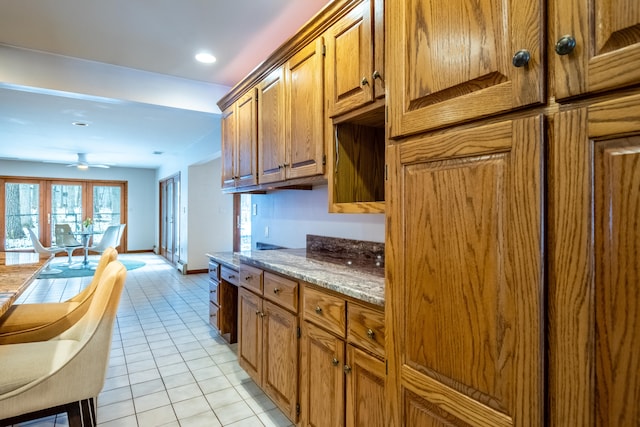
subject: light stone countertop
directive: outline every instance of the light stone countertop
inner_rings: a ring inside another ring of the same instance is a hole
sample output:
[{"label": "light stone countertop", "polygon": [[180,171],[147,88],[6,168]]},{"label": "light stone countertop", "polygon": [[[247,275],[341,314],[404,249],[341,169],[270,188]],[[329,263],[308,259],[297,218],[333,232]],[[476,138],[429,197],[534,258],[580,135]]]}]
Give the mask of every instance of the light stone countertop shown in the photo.
[{"label": "light stone countertop", "polygon": [[291,277],[379,306],[384,306],[384,294],[385,284],[383,267],[378,267],[378,274],[373,274],[365,269],[360,269],[356,266],[350,266],[345,263],[340,264],[307,257],[305,249],[283,249],[279,250],[246,251],[238,253],[240,261],[257,267],[262,268]]}]

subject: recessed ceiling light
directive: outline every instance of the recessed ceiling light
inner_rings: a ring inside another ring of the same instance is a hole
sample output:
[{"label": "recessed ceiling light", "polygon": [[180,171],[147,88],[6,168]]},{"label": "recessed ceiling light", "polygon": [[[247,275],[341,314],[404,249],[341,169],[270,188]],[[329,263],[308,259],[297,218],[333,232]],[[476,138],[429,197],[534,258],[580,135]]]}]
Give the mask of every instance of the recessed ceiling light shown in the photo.
[{"label": "recessed ceiling light", "polygon": [[85,127],[88,126],[88,123],[84,122],[75,121],[77,122],[72,122],[72,125],[77,126]]},{"label": "recessed ceiling light", "polygon": [[209,64],[216,62],[216,57],[211,54],[206,52],[202,52],[195,55],[195,59],[198,61],[202,63]]}]

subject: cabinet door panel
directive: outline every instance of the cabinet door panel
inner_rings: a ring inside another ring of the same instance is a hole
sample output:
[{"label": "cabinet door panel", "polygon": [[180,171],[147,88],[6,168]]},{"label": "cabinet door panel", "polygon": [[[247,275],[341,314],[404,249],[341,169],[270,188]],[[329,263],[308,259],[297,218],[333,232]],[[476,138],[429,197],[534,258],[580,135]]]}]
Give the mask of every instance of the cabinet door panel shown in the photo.
[{"label": "cabinet door panel", "polygon": [[267,77],[258,87],[258,145],[259,179],[260,183],[269,183],[284,180],[285,148],[285,117],[284,74],[282,68],[278,68]]},{"label": "cabinet door panel", "polygon": [[343,366],[345,362],[345,355],[344,342],[333,335],[307,322],[303,322],[300,377],[301,383],[301,397],[302,425],[318,427],[339,427],[344,425],[344,379]]},{"label": "cabinet door panel", "polygon": [[286,69],[288,106],[287,111],[287,178],[294,178],[317,175],[324,172],[323,160],[324,150],[323,132],[324,120],[324,61],[322,52],[323,46],[323,39],[319,38],[292,57],[287,63]]},{"label": "cabinet door panel", "polygon": [[423,400],[434,414],[446,413],[452,425],[541,425],[543,413],[542,227],[542,175],[541,171],[542,121],[540,116],[474,128],[403,143],[389,148],[393,223],[386,247],[391,249],[392,262],[387,265],[387,300],[392,302],[386,337],[392,388],[401,391],[390,414],[397,412],[405,421],[411,417],[410,406],[399,407],[400,403]]},{"label": "cabinet door panel", "polygon": [[[471,3],[464,0],[437,2],[422,0],[388,0],[386,12],[389,31],[387,38],[387,67],[393,71],[389,81],[390,133],[392,137],[414,133],[542,102],[544,98],[542,41],[544,25],[541,0],[526,2],[515,0],[482,0]],[[513,67],[512,58],[519,50],[527,50],[531,58],[525,67]]]},{"label": "cabinet door panel", "polygon": [[549,369],[550,425],[566,425],[566,420],[572,420],[574,425],[597,426],[614,425],[619,426],[636,425],[640,417],[640,356],[640,294],[638,288],[640,273],[637,267],[640,256],[640,224],[637,220],[640,209],[640,94],[556,114],[550,148],[550,178],[554,183],[550,193],[549,271],[550,357]]},{"label": "cabinet door panel", "polygon": [[263,320],[263,365],[264,369],[262,386],[266,392],[292,421],[296,423],[297,385],[297,371],[296,367],[298,363],[297,317],[285,310],[265,300],[263,304],[265,316]]},{"label": "cabinet door panel", "polygon": [[253,378],[256,383],[261,384],[262,368],[262,359],[261,355],[262,343],[262,323],[260,315],[262,312],[262,299],[254,294],[242,288],[239,288],[238,295],[238,360],[241,367]]},{"label": "cabinet door panel", "polygon": [[327,76],[331,79],[327,82],[329,102],[329,113],[330,117],[346,112],[372,101],[374,84],[372,76],[373,60],[373,45],[371,17],[371,2],[366,0],[357,6],[329,29],[325,36],[327,45]]},{"label": "cabinet door panel", "polygon": [[380,360],[348,344],[347,349],[347,364],[351,369],[346,376],[346,400],[347,404],[346,415],[346,427],[357,427],[361,426],[374,427],[382,427],[386,426],[384,413],[385,399],[384,385],[385,377],[385,364]]},{"label": "cabinet door panel", "polygon": [[256,110],[256,90],[251,90],[238,100],[237,113],[237,120],[238,138],[236,155],[237,159],[236,187],[239,187],[257,184],[257,133]]},{"label": "cabinet door panel", "polygon": [[222,178],[222,188],[231,188],[235,187],[235,155],[237,136],[237,127],[235,109],[235,103],[223,113],[221,128],[222,127],[221,149],[222,155],[221,172]]},{"label": "cabinet door panel", "polygon": [[[556,1],[550,45],[554,70],[556,99],[561,99],[587,93],[628,86],[640,82],[640,6],[638,0],[599,1],[593,0],[570,0],[566,1]],[[575,39],[575,48],[570,54],[560,55],[553,53],[555,43],[568,34]]]}]

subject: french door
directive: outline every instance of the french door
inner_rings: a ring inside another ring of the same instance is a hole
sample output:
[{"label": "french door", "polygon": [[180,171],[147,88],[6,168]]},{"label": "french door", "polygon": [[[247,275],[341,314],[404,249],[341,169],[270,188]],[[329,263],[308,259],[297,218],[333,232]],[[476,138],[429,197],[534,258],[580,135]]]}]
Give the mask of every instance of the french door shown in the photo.
[{"label": "french door", "polygon": [[[20,250],[28,250],[33,247],[29,238],[24,231],[25,227],[33,228],[44,246],[53,246],[57,244],[54,230],[56,224],[68,224],[72,231],[80,231],[84,220],[88,218],[92,219],[95,242],[99,241],[103,233],[109,225],[126,223],[126,182],[118,181],[87,181],[55,180],[38,178],[9,177],[0,179],[0,199],[4,205],[3,214],[0,218],[0,243],[5,251]],[[119,252],[124,252],[126,247],[126,228],[119,247]]]},{"label": "french door", "polygon": [[179,245],[179,216],[180,186],[180,175],[179,173],[160,181],[159,196],[160,204],[159,208],[160,218],[160,226],[159,235],[160,241],[159,250],[159,254],[175,265],[180,259],[179,254],[180,250]]}]

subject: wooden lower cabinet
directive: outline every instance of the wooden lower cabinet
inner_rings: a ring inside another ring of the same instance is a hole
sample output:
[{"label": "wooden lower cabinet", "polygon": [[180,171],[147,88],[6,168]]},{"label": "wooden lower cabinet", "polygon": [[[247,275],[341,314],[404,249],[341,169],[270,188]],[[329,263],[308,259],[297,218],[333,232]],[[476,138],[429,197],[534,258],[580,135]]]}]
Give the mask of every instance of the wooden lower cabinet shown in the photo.
[{"label": "wooden lower cabinet", "polygon": [[345,341],[309,322],[304,321],[302,327],[300,378],[301,396],[301,426],[334,427],[344,426],[345,394],[344,388],[345,378],[343,367],[345,363]]},{"label": "wooden lower cabinet", "polygon": [[346,379],[346,427],[385,427],[385,422],[385,366],[384,362],[374,357],[352,345],[348,343],[345,369]]},{"label": "wooden lower cabinet", "polygon": [[300,377],[300,388],[301,426],[354,427],[364,426],[371,427],[385,427],[385,388],[386,368],[383,361],[385,332],[382,311],[362,306],[330,293],[306,286],[303,292],[303,315],[305,319],[302,326]]},{"label": "wooden lower cabinet", "polygon": [[389,146],[387,152],[389,172],[387,207],[386,278],[386,354],[388,362],[388,426],[541,426],[544,421],[544,292],[542,224],[543,220],[543,118],[534,116],[430,135]]},{"label": "wooden lower cabinet", "polygon": [[640,92],[635,94],[557,113],[552,118],[552,134],[549,153],[550,196],[549,223],[549,400],[550,426],[638,426],[640,422],[640,271],[640,137]]},{"label": "wooden lower cabinet", "polygon": [[239,334],[238,357],[240,365],[277,405],[292,422],[297,422],[298,394],[298,319],[297,315],[242,287],[239,290],[238,304],[239,308],[238,312]]},{"label": "wooden lower cabinet", "polygon": [[227,342],[234,343],[237,341],[237,277],[237,272],[225,266],[221,266],[216,262],[210,259],[209,266],[209,317],[210,323]]}]

